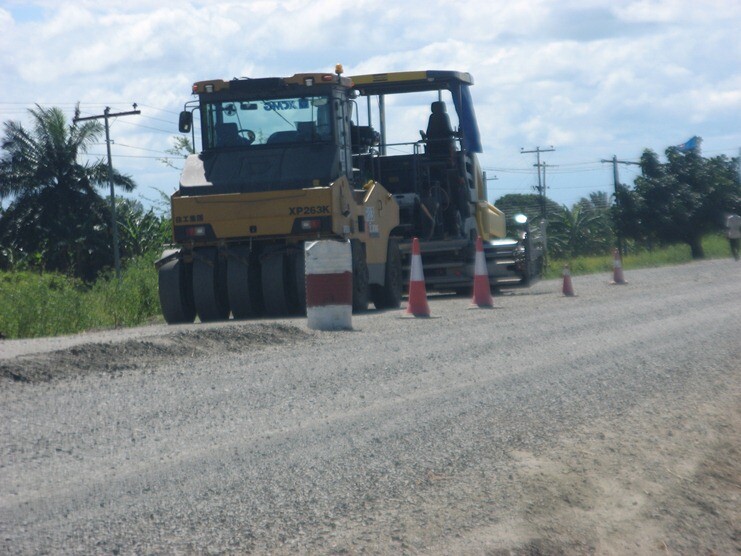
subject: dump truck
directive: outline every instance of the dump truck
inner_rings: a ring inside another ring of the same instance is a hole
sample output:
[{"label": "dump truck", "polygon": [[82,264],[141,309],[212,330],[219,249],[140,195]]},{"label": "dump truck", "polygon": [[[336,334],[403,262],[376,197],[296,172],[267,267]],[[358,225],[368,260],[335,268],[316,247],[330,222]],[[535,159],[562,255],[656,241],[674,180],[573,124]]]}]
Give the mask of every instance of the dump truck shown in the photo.
[{"label": "dump truck", "polygon": [[[198,81],[192,86],[196,99],[186,103],[179,119],[179,131],[191,134],[194,147],[198,126],[201,151],[186,158],[177,191],[171,196],[172,244],[157,262],[160,304],[167,323],[237,319],[305,313],[304,242],[319,240],[349,240],[353,275],[353,311],[365,311],[371,302],[377,309],[398,309],[409,274],[412,237],[421,241],[425,278],[430,290],[464,292],[472,286],[476,237],[483,237],[491,286],[527,285],[539,276],[543,254],[526,224],[517,237],[506,239],[505,215],[486,201],[486,188],[476,155],[481,149],[469,88],[474,82],[469,74],[449,71],[402,72],[345,77],[339,64],[333,73],[302,73],[287,77]],[[389,99],[406,94],[435,94],[427,127],[417,139],[390,142],[389,135],[400,132],[402,121],[387,122],[387,109],[395,104]],[[451,124],[444,96],[454,108],[457,125]],[[366,110],[359,109],[365,97]]]}]

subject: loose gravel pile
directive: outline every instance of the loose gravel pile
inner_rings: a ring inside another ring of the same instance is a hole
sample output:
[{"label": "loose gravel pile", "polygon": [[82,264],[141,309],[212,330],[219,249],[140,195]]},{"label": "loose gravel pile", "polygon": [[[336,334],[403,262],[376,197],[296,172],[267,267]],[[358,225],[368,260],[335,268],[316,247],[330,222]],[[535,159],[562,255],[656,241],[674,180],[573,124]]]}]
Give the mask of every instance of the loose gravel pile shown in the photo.
[{"label": "loose gravel pile", "polygon": [[574,277],[575,298],[560,296],[560,282],[550,281],[495,297],[494,310],[470,309],[467,298],[431,295],[432,319],[402,318],[402,311],[373,312],[353,317],[354,332],[308,331],[303,319],[108,331],[66,338],[0,342],[0,551],[12,554],[65,553],[405,553],[454,554],[731,553],[740,550],[741,438],[741,266],[730,261],[713,261],[668,268],[627,272],[628,286],[609,286],[609,276]]},{"label": "loose gravel pile", "polygon": [[[206,358],[218,352],[238,353],[247,350],[258,350],[265,346],[274,346],[294,343],[308,336],[303,330],[294,326],[282,324],[243,324],[223,328],[211,329],[205,328],[180,331],[164,331],[160,335],[148,338],[135,338],[101,341],[94,335],[90,341],[51,351],[13,358],[0,359],[0,385],[5,378],[13,381],[34,383],[55,380],[65,380],[75,377],[102,373],[109,374],[150,368],[184,359]],[[26,347],[33,342],[15,342]]]}]

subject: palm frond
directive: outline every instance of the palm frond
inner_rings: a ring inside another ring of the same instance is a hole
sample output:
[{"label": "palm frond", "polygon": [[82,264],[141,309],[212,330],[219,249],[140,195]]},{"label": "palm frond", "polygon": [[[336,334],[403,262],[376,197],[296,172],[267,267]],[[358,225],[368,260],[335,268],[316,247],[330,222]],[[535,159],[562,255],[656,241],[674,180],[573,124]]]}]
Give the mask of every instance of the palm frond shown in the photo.
[{"label": "palm frond", "polygon": [[[93,185],[100,187],[104,187],[109,185],[108,165],[103,160],[99,160],[91,165],[87,164],[84,166],[85,172]],[[114,185],[128,192],[133,191],[137,185],[130,176],[123,174],[113,167],[112,180]]]}]

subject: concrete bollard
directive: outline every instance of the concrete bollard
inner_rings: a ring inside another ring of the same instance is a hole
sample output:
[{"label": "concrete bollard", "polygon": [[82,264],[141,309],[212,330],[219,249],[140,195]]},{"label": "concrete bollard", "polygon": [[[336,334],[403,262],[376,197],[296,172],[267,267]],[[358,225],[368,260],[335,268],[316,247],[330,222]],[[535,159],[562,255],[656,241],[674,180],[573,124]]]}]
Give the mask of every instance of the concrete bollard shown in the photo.
[{"label": "concrete bollard", "polygon": [[324,240],[305,243],[306,300],[308,323],[309,328],[315,330],[352,330],[352,290],[353,286],[351,246],[349,241]]}]

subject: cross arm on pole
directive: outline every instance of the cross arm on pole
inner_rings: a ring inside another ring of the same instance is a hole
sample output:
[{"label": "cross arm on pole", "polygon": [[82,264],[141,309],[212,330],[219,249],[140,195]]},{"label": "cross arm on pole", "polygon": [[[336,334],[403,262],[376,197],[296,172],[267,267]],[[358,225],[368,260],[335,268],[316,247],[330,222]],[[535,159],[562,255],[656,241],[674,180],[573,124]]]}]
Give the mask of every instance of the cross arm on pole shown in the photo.
[{"label": "cross arm on pole", "polygon": [[109,109],[110,108],[106,107],[104,114],[92,116],[88,116],[84,117],[76,116],[73,118],[73,122],[92,120],[115,117],[133,115],[137,115],[141,114],[141,110],[134,110],[122,112],[114,113],[110,113]]}]

